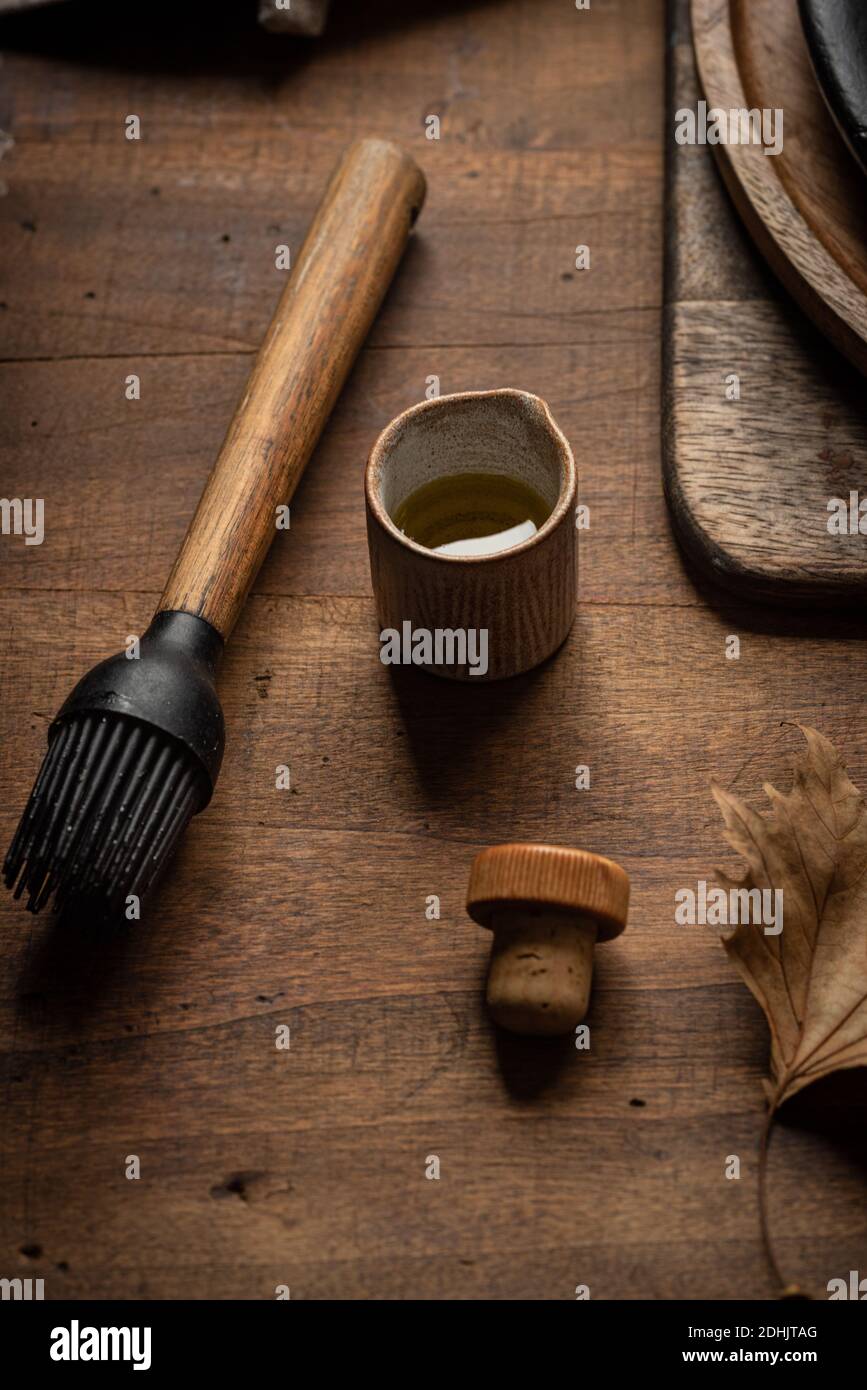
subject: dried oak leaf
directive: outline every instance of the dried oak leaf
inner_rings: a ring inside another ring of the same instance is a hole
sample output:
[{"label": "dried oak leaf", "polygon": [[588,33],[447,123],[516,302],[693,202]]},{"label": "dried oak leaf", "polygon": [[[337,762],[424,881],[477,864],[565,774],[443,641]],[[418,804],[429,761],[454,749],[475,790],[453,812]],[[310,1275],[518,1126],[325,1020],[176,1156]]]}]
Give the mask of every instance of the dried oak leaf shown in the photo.
[{"label": "dried oak leaf", "polygon": [[800,726],[807,745],[795,763],[793,787],[787,796],[766,784],[764,788],[773,809],[763,817],[714,783],[711,788],[724,817],[728,841],[750,867],[741,883],[719,876],[726,888],[782,889],[783,929],[778,935],[766,935],[762,926],[741,922],[722,944],[765,1013],[771,1030],[771,1085],[766,1084],[771,1114],[799,1090],[833,1071],[867,1065],[867,815],[863,798],[851,781],[833,743],[812,729]]}]

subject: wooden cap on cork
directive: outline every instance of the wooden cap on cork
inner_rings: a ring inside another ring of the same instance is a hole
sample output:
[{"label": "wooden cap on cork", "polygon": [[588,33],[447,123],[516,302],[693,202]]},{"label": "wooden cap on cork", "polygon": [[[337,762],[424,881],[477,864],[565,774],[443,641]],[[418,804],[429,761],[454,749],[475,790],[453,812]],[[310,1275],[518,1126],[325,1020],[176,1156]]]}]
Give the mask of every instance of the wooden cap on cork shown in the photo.
[{"label": "wooden cap on cork", "polygon": [[595,942],[616,938],[626,927],[630,878],[614,861],[588,852],[539,844],[513,843],[487,848],[476,857],[471,868],[467,907],[470,916],[494,934],[486,997],[493,1017],[502,1026],[518,1033],[546,1035],[570,1032],[584,1016],[588,1007]]},{"label": "wooden cap on cork", "polygon": [[629,877],[620,866],[607,858],[584,851],[530,843],[509,843],[488,848],[477,854],[471,869],[467,907],[470,916],[484,926],[489,926],[492,913],[503,906],[545,907],[592,916],[597,921],[597,940],[609,940],[619,935],[626,926],[629,895]]}]

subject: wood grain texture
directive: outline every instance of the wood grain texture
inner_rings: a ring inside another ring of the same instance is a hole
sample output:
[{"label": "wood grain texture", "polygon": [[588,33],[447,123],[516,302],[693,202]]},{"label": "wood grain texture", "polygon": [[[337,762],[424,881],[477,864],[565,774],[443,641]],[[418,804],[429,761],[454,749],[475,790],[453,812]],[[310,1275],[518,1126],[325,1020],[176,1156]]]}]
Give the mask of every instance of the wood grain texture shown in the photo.
[{"label": "wood grain texture", "polygon": [[[541,664],[562,645],[574,621],[576,601],[576,468],[570,445],[540,398],[511,387],[491,391],[448,395],[415,405],[392,421],[374,443],[365,472],[365,496],[372,587],[381,630],[401,634],[419,629],[464,634],[461,649],[453,640],[427,663],[431,675],[474,682],[509,678]],[[393,522],[392,513],[419,486],[459,471],[500,473],[529,482],[552,508],[548,517],[529,541],[490,556],[441,556],[409,539]]]},{"label": "wood grain texture", "polygon": [[393,142],[365,139],[353,143],[335,169],[276,310],[251,375],[163,593],[158,610],[182,610],[206,619],[227,639],[277,530],[277,507],[289,503],[392,278],[425,197],[425,180],[412,158]]},{"label": "wood grain texture", "polygon": [[[581,534],[581,591],[587,599],[692,603],[696,598],[687,577],[670,569],[667,513],[658,478],[658,310],[591,315],[580,325],[581,344],[459,346],[365,347],[293,499],[291,530],[277,534],[257,580],[256,592],[274,595],[368,595],[370,582],[362,479],[371,445],[390,418],[423,398],[427,375],[437,373],[445,389],[481,389],[496,381],[517,381],[536,394],[546,391],[553,415],[575,447],[582,502],[590,508],[592,526]],[[252,354],[203,354],[195,349],[188,354],[0,364],[4,411],[0,419],[0,467],[11,495],[42,495],[50,504],[50,545],[7,547],[2,558],[5,585],[77,592],[161,592],[250,369]],[[137,403],[125,399],[124,382],[130,373],[140,373],[143,394]],[[413,238],[395,289],[401,289],[417,242]],[[644,557],[640,571],[630,561],[637,543]],[[153,486],[155,459],[159,460],[160,493]],[[614,465],[620,458],[630,460],[627,476]],[[89,486],[72,489],[69,478],[83,478]],[[610,460],[611,467],[594,467],[594,460]]]},{"label": "wood grain texture", "polygon": [[861,174],[833,123],[814,78],[795,0],[691,0],[693,35],[699,77],[708,108],[784,112],[782,151],[771,156],[756,142],[723,141],[712,146],[732,196],[754,240],[784,285],[825,335],[862,371],[867,372],[867,209]]},{"label": "wood grain texture", "polygon": [[[360,132],[399,142],[413,152],[428,178],[429,200],[395,283],[371,332],[371,346],[432,353],[451,347],[517,347],[532,374],[536,347],[571,345],[577,350],[570,389],[581,390],[589,334],[630,351],[642,311],[651,320],[659,305],[650,288],[662,248],[656,207],[659,152],[644,134],[636,141],[631,101],[658,100],[658,73],[647,67],[645,16],[626,39],[613,13],[579,29],[568,7],[539,21],[531,6],[480,0],[462,17],[459,0],[444,0],[442,53],[436,23],[409,16],[400,0],[370,0],[363,15],[342,4],[332,13],[325,45],[278,41],[258,30],[254,13],[211,13],[206,45],[196,11],[158,0],[132,19],[109,0],[92,0],[89,25],[64,4],[46,17],[4,22],[7,65],[0,95],[0,126],[16,139],[0,168],[9,190],[2,207],[9,252],[0,266],[0,306],[4,358],[255,353],[286,274],[274,268],[275,243],[300,247],[337,156]],[[122,120],[139,92],[148,103],[141,141],[125,140]],[[575,225],[596,250],[591,276],[574,271]],[[630,220],[633,255],[625,260],[617,254],[624,216]],[[424,116],[442,116],[441,141],[424,139]],[[581,100],[569,102],[576,61],[582,62]],[[35,99],[47,69],[52,74],[50,105]],[[546,66],[525,68],[516,56],[522,46]]]},{"label": "wood grain texture", "polygon": [[[867,552],[861,534],[829,534],[829,501],[863,489],[867,436],[862,379],[815,332],[774,281],[750,245],[722,188],[709,148],[674,143],[675,112],[695,107],[698,94],[686,3],[670,8],[668,170],[663,467],[667,496],[679,538],[693,561],[712,581],[757,599],[824,605],[855,600],[867,593]],[[731,379],[738,381],[739,399],[727,398]],[[794,120],[786,128],[786,140],[798,138]]]},{"label": "wood grain texture", "polygon": [[[229,742],[216,798],[192,824],[171,875],[139,930],[109,943],[67,940],[0,901],[0,1274],[45,1276],[47,1297],[269,1298],[286,1281],[294,1298],[568,1299],[586,1281],[594,1298],[771,1296],[757,1231],[755,1165],[768,1046],[766,1025],[711,932],[674,925],[674,891],[728,866],[706,783],[710,774],[759,803],[762,779],[784,786],[795,737],[780,720],[811,720],[845,749],[854,781],[867,781],[863,712],[867,659],[855,622],[740,604],[696,587],[672,542],[659,475],[664,15],[658,0],[575,8],[546,0],[411,9],[401,0],[334,6],[322,41],[276,47],[243,7],[215,7],[203,36],[199,13],[157,0],[144,12],[98,1],[7,24],[1,124],[17,141],[3,161],[2,236],[0,460],[7,494],[46,498],[45,544],[0,537],[0,835],[11,835],[55,710],[77,676],[146,625],[246,377],[275,296],[274,240],[299,244],[331,168],[363,109],[366,127],[407,144],[431,177],[421,226],[295,498],[292,527],[272,548],[227,650],[220,684]],[[386,422],[422,396],[429,373],[452,391],[512,381],[544,397],[574,448],[592,527],[582,534],[578,619],[556,661],[511,683],[471,688],[381,666],[367,567],[362,477],[367,451]],[[590,1051],[506,1037],[491,1028],[482,993],[491,936],[465,916],[465,888],[474,854],[507,838],[576,844],[621,862],[633,884],[628,932],[595,954]],[[770,1197],[785,1264],[815,1284],[865,1264],[865,1144],[847,1125],[790,1125],[773,1142]],[[119,133],[121,115],[140,108],[147,138],[130,146]],[[424,141],[422,117],[443,110],[441,142]],[[577,243],[592,246],[591,272],[573,271]],[[575,764],[590,763],[591,790],[575,791]],[[128,373],[141,373],[141,400],[124,399]],[[291,766],[291,791],[275,790],[276,764]],[[743,638],[740,662],[723,657],[730,632]],[[142,1156],[141,1180],[123,1177],[127,1154]],[[729,1153],[742,1158],[741,1181],[723,1179]],[[440,1182],[423,1178],[428,1153],[442,1159]],[[291,1026],[291,1049],[275,1049],[276,1026]],[[440,896],[440,920],[425,917],[428,895]]]}]

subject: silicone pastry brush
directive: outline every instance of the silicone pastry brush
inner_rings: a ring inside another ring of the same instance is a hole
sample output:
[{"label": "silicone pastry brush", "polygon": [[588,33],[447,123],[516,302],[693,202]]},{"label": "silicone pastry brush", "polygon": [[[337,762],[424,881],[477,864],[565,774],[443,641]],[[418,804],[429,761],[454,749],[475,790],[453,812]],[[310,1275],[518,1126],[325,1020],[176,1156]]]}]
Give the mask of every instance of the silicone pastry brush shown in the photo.
[{"label": "silicone pastry brush", "polygon": [[425,179],[409,155],[391,142],[364,139],[351,146],[338,164],[295,264],[151,624],[140,640],[140,658],[128,660],[125,652],[100,663],[77,684],[49,728],[47,752],[4,865],[5,882],[35,913],[52,897],[56,908],[72,907],[103,917],[122,912],[131,894],[141,900],[169,858],[190,818],[208,804],[221,766],[225,725],[214,682],[222,651],[274,535],[278,508],[290,499],[388,287],[424,199]]}]

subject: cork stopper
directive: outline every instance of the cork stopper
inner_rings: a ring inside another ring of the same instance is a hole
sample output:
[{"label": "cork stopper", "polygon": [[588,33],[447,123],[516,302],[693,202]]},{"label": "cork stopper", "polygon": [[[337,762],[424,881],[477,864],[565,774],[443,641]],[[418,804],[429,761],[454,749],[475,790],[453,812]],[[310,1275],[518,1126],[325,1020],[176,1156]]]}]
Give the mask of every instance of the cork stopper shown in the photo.
[{"label": "cork stopper", "polygon": [[504,844],[484,850],[475,859],[471,869],[467,908],[469,915],[494,934],[487,986],[487,1003],[497,1024],[518,1034],[553,1035],[571,1032],[586,1014],[589,1001],[595,943],[617,937],[626,926],[630,882],[623,868],[608,859],[584,851],[532,844]]}]

